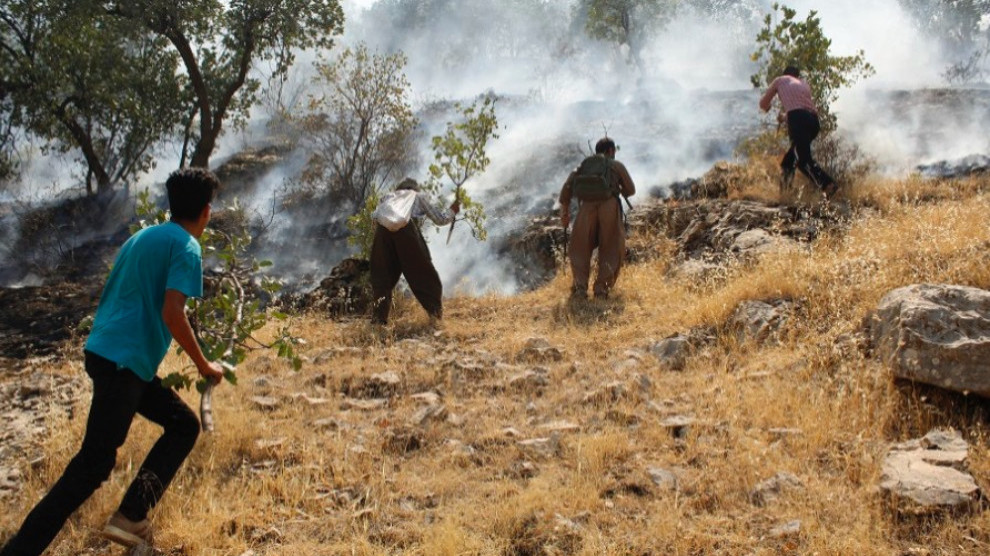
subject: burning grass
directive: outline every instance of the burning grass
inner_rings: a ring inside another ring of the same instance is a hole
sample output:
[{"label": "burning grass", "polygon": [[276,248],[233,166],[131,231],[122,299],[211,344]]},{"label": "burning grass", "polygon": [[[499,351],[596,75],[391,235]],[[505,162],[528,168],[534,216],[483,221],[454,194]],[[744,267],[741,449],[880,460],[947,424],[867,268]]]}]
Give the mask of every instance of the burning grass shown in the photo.
[{"label": "burning grass", "polygon": [[[625,268],[615,295],[607,301],[568,303],[569,277],[565,273],[540,290],[511,297],[452,298],[448,302],[443,330],[433,331],[415,302],[401,300],[392,326],[382,333],[361,320],[335,322],[313,315],[297,318],[297,329],[308,341],[308,364],[296,374],[283,363],[255,355],[240,369],[240,385],[216,390],[217,433],[202,438],[154,516],[160,544],[169,554],[506,554],[985,554],[990,546],[988,512],[920,519],[901,516],[875,492],[885,446],[942,425],[961,428],[972,445],[970,468],[984,489],[990,479],[985,402],[893,382],[882,365],[842,343],[888,290],[917,282],[943,282],[990,288],[990,229],[984,223],[990,204],[985,178],[942,184],[915,179],[895,181],[869,177],[846,195],[852,208],[840,227],[823,235],[807,249],[768,254],[757,261],[737,265],[717,281],[701,285],[670,276],[664,256]],[[51,554],[110,553],[94,532],[113,509],[156,432],[139,421],[119,455],[116,473],[73,519]],[[82,435],[83,419],[56,422],[45,442],[46,463],[24,471],[29,479],[21,492],[0,502],[0,538],[12,532],[30,506],[57,477]],[[740,341],[725,324],[741,300],[792,299],[798,308],[775,345]],[[638,357],[653,340],[701,326],[713,329],[718,340],[694,353],[680,373],[661,369],[651,357]],[[363,385],[373,374],[394,371],[402,381],[378,408],[358,404],[383,394]],[[535,362],[520,356],[531,337],[544,337],[564,355]],[[757,492],[762,482],[784,472],[799,483],[768,494]],[[423,392],[434,392],[445,411],[419,421]],[[514,374],[535,368],[546,380],[511,382]],[[662,423],[671,416],[690,416],[691,424],[675,431]],[[655,480],[656,469],[671,471],[675,484]],[[50,371],[82,374],[77,365],[61,365]],[[277,399],[275,407],[261,408],[259,395]],[[771,195],[767,185],[753,185],[759,195]],[[639,236],[640,245],[668,241]],[[181,362],[170,354],[165,373]],[[797,529],[779,528],[799,520]]]}]

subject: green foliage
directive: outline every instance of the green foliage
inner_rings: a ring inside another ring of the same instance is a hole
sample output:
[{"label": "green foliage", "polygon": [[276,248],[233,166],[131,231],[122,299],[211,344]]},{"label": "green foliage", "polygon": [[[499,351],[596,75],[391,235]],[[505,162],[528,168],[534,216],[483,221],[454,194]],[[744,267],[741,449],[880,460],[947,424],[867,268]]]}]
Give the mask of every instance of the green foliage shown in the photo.
[{"label": "green foliage", "polygon": [[[233,367],[242,362],[250,350],[262,348],[276,351],[277,356],[289,360],[296,371],[302,367],[302,360],[295,351],[304,341],[292,335],[287,314],[264,311],[261,306],[261,295],[272,296],[282,288],[280,282],[263,274],[262,270],[271,266],[270,261],[257,260],[247,252],[252,238],[243,223],[246,217],[243,208],[235,201],[234,206],[225,210],[221,218],[230,224],[224,232],[212,227],[207,229],[199,240],[203,248],[205,260],[214,260],[218,265],[206,281],[208,294],[202,299],[188,299],[187,309],[197,340],[206,358],[212,361],[221,361]],[[140,222],[131,231],[167,222],[169,214],[151,201],[149,191],[139,192],[136,210]],[[199,389],[205,384],[203,380],[195,381],[195,376],[185,372],[171,373],[162,380],[164,385],[175,388],[188,388],[195,383]],[[256,339],[253,334],[267,325],[271,318],[282,322],[273,341],[266,344]],[[236,384],[235,372],[227,368],[224,379]],[[259,285],[252,284],[256,278]]]},{"label": "green foliage", "polygon": [[360,258],[369,260],[375,233],[376,223],[372,216],[380,201],[381,197],[377,190],[372,190],[359,211],[347,219],[347,226],[349,231],[348,244],[356,248]]},{"label": "green foliage", "polygon": [[[431,144],[434,155],[434,161],[429,168],[430,178],[425,189],[432,192],[440,191],[444,178],[453,183],[455,190],[455,199],[461,203],[461,214],[460,219],[468,222],[475,237],[484,241],[487,237],[483,206],[468,195],[462,186],[470,179],[483,173],[491,162],[485,151],[489,140],[498,138],[497,132],[498,124],[495,109],[495,99],[489,96],[483,99],[480,106],[476,102],[466,107],[455,103],[455,109],[462,118],[459,122],[447,122],[445,134],[432,137]],[[452,232],[456,220],[450,224]]]},{"label": "green foliage", "polygon": [[166,41],[143,32],[130,24],[93,11],[87,3],[67,0],[11,0],[0,5],[0,112],[7,116],[6,125],[24,130],[40,141],[44,148],[61,152],[75,152],[83,163],[87,188],[92,194],[94,183],[101,192],[153,167],[151,148],[171,132],[181,116],[181,90],[175,80],[179,57],[165,48]]},{"label": "green foliage", "polygon": [[[816,11],[811,11],[803,21],[796,19],[797,11],[774,2],[773,12],[765,16],[763,27],[756,37],[757,49],[751,56],[751,60],[758,63],[758,71],[751,76],[751,83],[758,88],[765,88],[782,73],[786,66],[793,64],[801,67],[802,77],[811,87],[820,116],[823,134],[827,134],[835,128],[836,119],[829,108],[837,98],[839,89],[853,84],[856,80],[874,75],[875,69],[866,61],[863,50],[852,56],[834,56],[829,53],[832,41],[825,36]],[[782,17],[775,22],[778,12]]]},{"label": "green foliage", "polygon": [[663,29],[675,13],[679,0],[581,0],[575,7],[577,20],[584,20],[584,29],[588,36],[608,42],[628,46],[634,62],[638,65],[642,66],[641,53],[651,33],[655,33]]},{"label": "green foliage", "polygon": [[[185,71],[174,76],[189,95],[186,104],[185,139],[182,166],[188,153],[190,166],[209,167],[209,159],[228,118],[236,125],[243,124],[251,107],[257,103],[260,82],[251,72],[257,66],[268,67],[275,76],[284,76],[294,61],[296,52],[310,48],[329,48],[333,43],[333,37],[341,33],[344,19],[343,11],[337,0],[192,0],[77,0],[81,3],[92,4],[132,27],[141,29],[168,40],[181,58]],[[186,151],[193,144],[191,155]]]},{"label": "green foliage", "polygon": [[315,189],[326,190],[332,197],[348,203],[356,210],[374,194],[378,194],[387,181],[412,167],[415,150],[413,144],[417,122],[407,98],[409,85],[403,72],[408,60],[402,53],[386,54],[370,53],[365,44],[356,47],[345,49],[333,63],[321,62],[316,64],[318,75],[314,80],[322,94],[311,98],[307,111],[299,117],[304,136],[312,151],[302,178],[303,183]]}]

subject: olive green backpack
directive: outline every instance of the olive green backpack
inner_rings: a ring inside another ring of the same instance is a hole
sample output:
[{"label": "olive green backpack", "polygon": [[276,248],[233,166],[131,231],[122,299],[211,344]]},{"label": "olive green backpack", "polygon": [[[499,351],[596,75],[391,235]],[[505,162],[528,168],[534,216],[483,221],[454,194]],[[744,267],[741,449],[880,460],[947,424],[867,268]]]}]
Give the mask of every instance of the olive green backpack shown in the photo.
[{"label": "olive green backpack", "polygon": [[586,157],[576,170],[571,186],[573,196],[582,201],[601,201],[618,196],[618,191],[614,184],[614,179],[612,175],[611,161],[605,156],[601,154]]}]

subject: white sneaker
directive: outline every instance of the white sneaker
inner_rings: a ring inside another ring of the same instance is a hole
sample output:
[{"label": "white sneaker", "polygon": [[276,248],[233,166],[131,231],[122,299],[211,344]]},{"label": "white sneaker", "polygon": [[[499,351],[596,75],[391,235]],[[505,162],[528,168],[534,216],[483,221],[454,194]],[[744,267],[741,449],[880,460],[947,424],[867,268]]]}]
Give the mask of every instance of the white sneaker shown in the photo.
[{"label": "white sneaker", "polygon": [[151,522],[147,519],[137,522],[130,521],[119,512],[116,512],[109,520],[102,531],[102,535],[106,538],[121,545],[129,547],[134,547],[144,544],[151,544],[153,537],[153,530]]}]

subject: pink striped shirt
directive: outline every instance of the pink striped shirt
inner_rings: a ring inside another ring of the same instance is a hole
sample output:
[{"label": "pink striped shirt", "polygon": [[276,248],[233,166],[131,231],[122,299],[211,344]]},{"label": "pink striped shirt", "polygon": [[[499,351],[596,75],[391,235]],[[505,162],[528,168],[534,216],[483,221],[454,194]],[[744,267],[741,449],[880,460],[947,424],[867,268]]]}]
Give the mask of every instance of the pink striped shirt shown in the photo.
[{"label": "pink striped shirt", "polygon": [[767,91],[760,100],[759,105],[763,111],[769,111],[774,95],[778,95],[785,112],[798,109],[804,109],[817,114],[810,87],[803,80],[787,75],[782,75],[774,80]]}]

